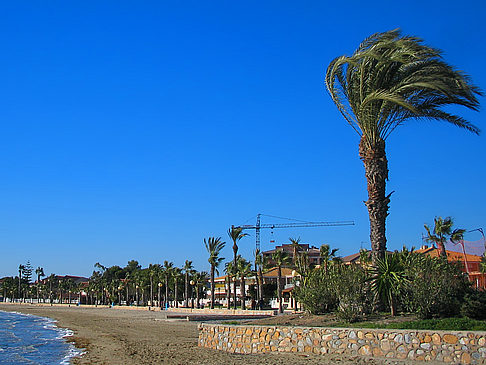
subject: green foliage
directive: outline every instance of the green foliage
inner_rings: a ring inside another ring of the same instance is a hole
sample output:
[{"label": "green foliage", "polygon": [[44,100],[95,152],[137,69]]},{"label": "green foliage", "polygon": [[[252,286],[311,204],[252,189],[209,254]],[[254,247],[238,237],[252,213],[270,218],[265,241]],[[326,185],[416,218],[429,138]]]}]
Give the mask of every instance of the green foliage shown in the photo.
[{"label": "green foliage", "polygon": [[463,316],[478,320],[486,320],[486,291],[473,290],[469,293],[464,296],[464,302],[461,308],[461,313]]},{"label": "green foliage", "polygon": [[338,301],[338,310],[337,315],[341,318],[349,322],[354,322],[360,320],[364,314],[371,313],[373,298],[365,270],[359,265],[352,264],[350,265],[341,265],[336,268],[335,273],[332,277],[331,283],[335,288]]},{"label": "green foliage", "polygon": [[306,285],[300,285],[295,287],[293,293],[298,302],[300,302],[306,310],[313,314],[320,314],[327,313],[336,309],[338,304],[336,296],[336,292],[332,286],[329,279],[330,275],[326,274],[324,270],[313,270],[308,277]]},{"label": "green foliage", "polygon": [[470,285],[466,277],[456,264],[448,262],[440,258],[433,258],[422,254],[410,253],[410,255],[417,255],[409,262],[409,266],[405,268],[409,283],[402,293],[402,305],[405,310],[416,313],[420,318],[445,317],[457,315],[461,306],[464,296]]}]

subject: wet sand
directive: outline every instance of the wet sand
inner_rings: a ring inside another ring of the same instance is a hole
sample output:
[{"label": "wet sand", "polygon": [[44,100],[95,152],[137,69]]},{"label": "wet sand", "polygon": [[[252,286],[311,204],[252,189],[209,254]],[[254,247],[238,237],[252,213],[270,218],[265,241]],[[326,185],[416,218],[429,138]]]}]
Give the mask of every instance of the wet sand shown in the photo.
[{"label": "wet sand", "polygon": [[87,352],[80,358],[73,360],[73,364],[226,364],[240,364],[244,365],[263,364],[376,364],[404,364],[407,362],[337,355],[304,355],[279,353],[271,354],[245,355],[231,354],[220,351],[201,348],[197,347],[198,331],[198,322],[166,319],[164,312],[156,312],[103,308],[63,307],[49,307],[30,305],[12,305],[0,304],[0,310],[15,311],[53,318],[58,321],[58,326],[68,328],[74,331],[75,335],[71,340],[79,347],[85,348]]}]

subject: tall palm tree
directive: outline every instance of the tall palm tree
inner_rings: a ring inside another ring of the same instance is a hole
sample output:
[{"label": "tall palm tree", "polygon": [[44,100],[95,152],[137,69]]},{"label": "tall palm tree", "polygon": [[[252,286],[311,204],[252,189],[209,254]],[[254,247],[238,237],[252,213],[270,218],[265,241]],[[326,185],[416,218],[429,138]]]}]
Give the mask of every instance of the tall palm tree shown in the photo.
[{"label": "tall palm tree", "polygon": [[178,284],[182,276],[182,271],[180,268],[176,267],[174,267],[174,269],[172,271],[172,275],[174,282],[174,295],[175,307],[178,308]]},{"label": "tall palm tree", "polygon": [[290,237],[289,240],[290,241],[293,252],[292,261],[295,266],[297,260],[297,256],[300,249],[300,241],[301,241],[300,237],[296,239],[297,238],[294,238]]},{"label": "tall palm tree", "polygon": [[208,261],[210,265],[211,295],[211,309],[214,309],[215,299],[215,272],[217,272],[217,268],[224,259],[225,258],[219,257],[221,251],[224,247],[226,243],[220,239],[221,237],[216,238],[214,237],[209,237],[208,240],[204,239],[204,244],[209,254]]},{"label": "tall palm tree", "polygon": [[234,271],[233,262],[226,262],[225,267],[226,276],[227,284],[226,282],[227,288],[226,292],[227,296],[227,309],[231,309],[231,278],[235,275]]},{"label": "tall palm tree", "polygon": [[[237,269],[237,262],[238,242],[244,237],[249,235],[247,233],[243,233],[243,228],[239,227],[232,226],[228,231],[228,235],[231,239],[233,242],[233,247],[232,245],[233,253],[233,267]],[[233,285],[234,304],[234,308],[235,310],[237,306],[236,283],[236,276]]]},{"label": "tall palm tree", "polygon": [[391,193],[387,195],[385,191],[388,174],[388,166],[385,148],[385,140],[395,128],[409,120],[426,119],[447,122],[479,135],[479,129],[461,117],[443,110],[442,107],[450,105],[461,105],[473,110],[478,110],[479,103],[476,95],[481,95],[480,90],[472,84],[468,77],[443,61],[440,51],[425,45],[420,38],[408,36],[401,36],[399,29],[382,33],[377,33],[364,40],[352,56],[341,56],[333,60],[327,68],[326,79],[326,86],[334,102],[346,120],[361,138],[359,145],[359,154],[365,168],[368,191],[368,199],[365,203],[369,211],[371,245],[374,263],[377,257],[384,258],[386,248],[385,222],[388,212]]},{"label": "tall palm tree", "polygon": [[158,265],[154,264],[149,264],[148,270],[150,282],[150,306],[153,306],[153,297],[154,299],[153,292],[153,281],[154,277],[158,274]]},{"label": "tall palm tree", "polygon": [[277,283],[277,294],[279,305],[279,313],[283,313],[282,296],[282,274],[281,270],[282,266],[288,264],[290,260],[288,254],[284,251],[281,249],[279,249],[274,251],[272,255],[272,259],[277,267],[277,276],[278,274]]},{"label": "tall palm tree", "polygon": [[453,220],[450,216],[444,219],[441,217],[434,217],[434,227],[432,231],[429,226],[424,223],[424,227],[427,232],[426,241],[432,243],[436,244],[439,252],[439,255],[445,259],[447,259],[445,244],[448,238],[450,238],[452,242],[457,242],[463,239],[463,236],[466,230],[460,229],[452,230],[453,224]]},{"label": "tall palm tree", "polygon": [[237,265],[238,263],[237,270],[238,275],[239,273],[240,279],[240,291],[241,305],[241,309],[244,310],[246,309],[246,285],[245,280],[252,272],[252,267],[251,263],[246,260],[242,257],[238,255]]},{"label": "tall palm tree", "polygon": [[194,278],[193,276],[194,285],[196,289],[196,308],[200,308],[200,295],[201,287],[202,287],[207,283],[208,279],[208,273],[203,271],[204,272],[199,272],[195,273]]},{"label": "tall palm tree", "polygon": [[18,292],[19,300],[21,297],[21,288],[22,274],[25,269],[25,265],[20,264],[18,269],[19,273],[18,282]]},{"label": "tall palm tree", "polygon": [[39,289],[40,281],[42,276],[45,276],[44,271],[42,267],[38,267],[35,271],[35,272],[37,276],[37,299],[38,303],[40,299],[39,293]]},{"label": "tall palm tree", "polygon": [[185,301],[184,305],[185,307],[189,307],[189,276],[194,272],[194,268],[192,264],[192,261],[188,260],[186,260],[184,266],[183,266],[185,281],[185,293],[184,297]]},{"label": "tall palm tree", "polygon": [[263,301],[264,297],[263,291],[264,287],[264,282],[263,271],[267,269],[269,265],[269,261],[267,257],[262,254],[259,249],[255,249],[255,261],[257,274],[258,290],[258,299],[259,301]]},{"label": "tall palm tree", "polygon": [[163,274],[165,282],[165,307],[169,301],[169,279],[172,275],[172,270],[173,272],[174,267],[173,263],[166,260],[165,259],[163,266]]},{"label": "tall palm tree", "polygon": [[337,253],[339,249],[331,249],[329,244],[322,244],[320,248],[321,265],[325,266],[324,267],[324,271],[327,275],[328,271],[328,266],[330,262],[334,258],[335,258]]}]

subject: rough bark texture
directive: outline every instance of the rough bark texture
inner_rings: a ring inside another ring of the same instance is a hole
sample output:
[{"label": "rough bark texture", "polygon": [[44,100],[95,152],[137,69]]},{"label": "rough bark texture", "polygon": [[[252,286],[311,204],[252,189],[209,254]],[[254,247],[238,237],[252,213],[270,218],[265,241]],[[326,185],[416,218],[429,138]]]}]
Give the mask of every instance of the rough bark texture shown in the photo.
[{"label": "rough bark texture", "polygon": [[381,140],[371,148],[362,136],[359,147],[359,155],[364,164],[367,182],[368,195],[368,199],[365,203],[368,209],[370,224],[370,237],[373,262],[378,258],[383,258],[386,251],[386,237],[385,233],[386,227],[386,218],[388,214],[390,195],[385,196],[386,181],[388,178],[388,171],[387,160],[385,150],[385,141]]},{"label": "rough bark texture", "polygon": [[214,309],[215,299],[215,269],[214,265],[211,265],[210,279],[211,281],[211,304],[210,308],[213,309]]},{"label": "rough bark texture", "polygon": [[228,284],[227,282],[228,289],[226,294],[226,298],[228,301],[228,303],[226,303],[226,307],[227,309],[231,309],[231,277],[229,271],[227,276],[228,278]]},{"label": "rough bark texture", "polygon": [[240,286],[240,291],[241,305],[241,309],[244,310],[246,309],[245,296],[245,277],[243,276],[241,277]]},{"label": "rough bark texture", "polygon": [[234,258],[233,259],[233,269],[235,273],[233,285],[233,305],[234,309],[237,309],[237,302],[236,283],[236,277],[237,259],[237,255],[238,247],[236,243],[237,242],[234,242],[233,247]]},{"label": "rough bark texture", "polygon": [[279,313],[283,313],[282,295],[281,284],[282,279],[281,270],[281,266],[278,266],[278,273],[277,286],[277,290],[279,306]]}]

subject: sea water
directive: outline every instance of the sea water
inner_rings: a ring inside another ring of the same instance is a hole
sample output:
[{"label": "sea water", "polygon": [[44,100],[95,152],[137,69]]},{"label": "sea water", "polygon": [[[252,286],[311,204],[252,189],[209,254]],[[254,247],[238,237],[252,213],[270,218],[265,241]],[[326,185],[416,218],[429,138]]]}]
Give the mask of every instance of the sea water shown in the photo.
[{"label": "sea water", "polygon": [[66,342],[65,338],[72,335],[72,331],[56,327],[55,321],[49,318],[23,314],[14,312],[8,312],[0,311],[0,364],[37,364],[42,365],[69,364],[72,358],[81,354],[81,351],[77,349],[71,344]]}]

